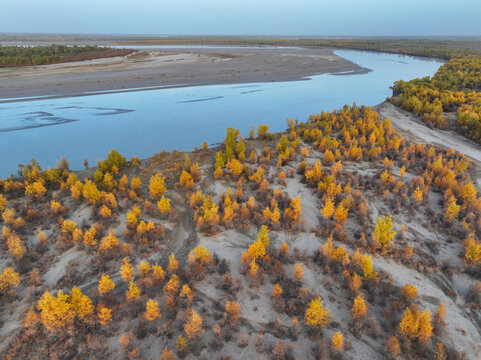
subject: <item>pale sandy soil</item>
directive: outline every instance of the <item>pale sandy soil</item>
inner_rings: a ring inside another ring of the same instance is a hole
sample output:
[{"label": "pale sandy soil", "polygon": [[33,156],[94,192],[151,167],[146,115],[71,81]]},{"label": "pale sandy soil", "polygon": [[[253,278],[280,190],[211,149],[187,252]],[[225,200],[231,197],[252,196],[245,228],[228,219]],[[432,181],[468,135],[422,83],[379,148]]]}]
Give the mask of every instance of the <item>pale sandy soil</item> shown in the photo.
[{"label": "pale sandy soil", "polygon": [[348,71],[366,71],[350,61],[334,55],[332,49],[308,49],[300,48],[278,49],[229,49],[170,49],[166,51],[153,50],[137,52],[127,56],[78,62],[27,67],[0,68],[0,99],[37,96],[55,96],[72,95],[80,93],[162,86],[178,86],[235,83],[298,80],[314,74],[343,72]]},{"label": "pale sandy soil", "polygon": [[[465,352],[465,359],[480,359],[481,329],[476,320],[477,316],[468,310],[464,298],[473,282],[469,277],[462,275],[450,279],[440,272],[430,275],[375,254],[372,258],[376,272],[388,272],[393,280],[393,287],[400,288],[408,283],[417,287],[419,294],[415,304],[424,309],[429,309],[433,315],[440,303],[445,303],[448,313],[446,320],[448,324],[444,330],[444,340],[446,345]],[[350,299],[346,299],[343,286],[337,285],[330,288],[325,286],[328,277],[314,264],[303,259],[304,275],[303,285],[310,289],[314,289],[322,298],[324,303],[330,310],[332,323],[341,325],[330,325],[325,331],[325,337],[330,338],[337,330],[346,333],[352,347],[348,359],[385,359],[384,343],[370,334],[371,329],[365,329],[365,334],[358,337],[349,332],[345,325],[349,323],[349,313],[346,309],[352,305]],[[287,242],[291,249],[296,249],[302,254],[312,254],[328,240],[309,231],[313,227],[319,227],[322,222],[320,212],[322,205],[312,190],[305,185],[296,173],[293,178],[287,178],[284,185],[270,183],[272,187],[279,188],[291,197],[300,196],[303,210],[301,221],[304,225],[299,233],[294,234],[284,231],[271,231],[271,246],[278,249],[283,242]],[[407,227],[406,240],[411,246],[425,248],[427,243],[440,243],[440,250],[436,257],[438,261],[450,259],[458,266],[462,265],[458,255],[464,250],[460,242],[453,243],[446,235],[424,224],[426,218],[416,217],[413,221],[405,211],[394,215],[385,203],[376,197],[371,197],[366,194],[369,198],[369,218],[372,222],[378,216],[391,214],[397,233],[403,224]],[[254,292],[245,282],[242,286],[237,298],[241,305],[243,322],[239,332],[265,331],[266,341],[270,344],[270,333],[277,318],[281,319],[283,325],[289,328],[290,324],[289,318],[270,309],[272,302],[271,296],[273,284],[266,281],[262,287]],[[232,276],[240,281],[241,255],[257,235],[253,229],[246,232],[232,229],[220,232],[214,236],[199,236],[199,243],[228,262]],[[413,139],[434,143],[436,132],[428,137],[421,137],[428,128],[420,124],[416,128],[404,124],[407,128],[401,128],[397,119],[402,115],[397,108],[385,103],[377,107],[383,117],[388,115],[394,126],[400,129],[415,129],[416,136],[412,135]],[[358,171],[366,176],[373,177],[377,169],[373,168],[370,162],[351,162],[345,161],[343,168],[349,171]],[[306,337],[300,336],[298,341],[294,343],[294,354],[299,358],[309,358],[312,344]],[[218,295],[215,285],[215,280],[204,281],[198,288],[203,297],[215,299]],[[248,346],[243,349],[244,358],[253,358],[264,359],[269,357],[255,352],[254,344],[255,338],[250,337]],[[429,200],[432,210],[443,212],[438,202],[440,194],[430,193]],[[455,288],[461,296],[455,299],[446,295],[444,285]],[[312,165],[319,157],[319,153],[310,147],[307,163]],[[218,195],[227,189],[217,182],[209,189]],[[450,144],[455,148],[470,145],[466,139],[458,139]],[[235,343],[226,343],[223,350],[235,357]],[[380,315],[384,309],[370,304],[370,314]],[[286,273],[292,274],[296,262],[286,266]],[[338,242],[335,246],[343,246],[352,254],[355,249]],[[346,224],[346,231],[355,231],[359,227]],[[413,174],[407,172],[404,178],[406,182],[413,178]],[[298,161],[289,164],[295,168],[299,165]],[[398,174],[400,169],[395,169],[392,174]],[[271,345],[276,343],[273,337]],[[435,144],[446,146],[440,142]]]},{"label": "pale sandy soil", "polygon": [[[205,245],[208,250],[227,261],[231,276],[239,283],[239,290],[233,294],[242,307],[239,329],[232,338],[223,342],[221,348],[212,348],[208,346],[214,339],[211,330],[216,324],[212,316],[205,316],[205,331],[202,339],[203,349],[200,354],[188,354],[185,359],[217,359],[223,356],[230,356],[234,359],[272,359],[271,353],[258,353],[255,346],[257,334],[264,333],[264,344],[267,349],[273,348],[279,339],[287,343],[290,337],[276,334],[275,323],[279,318],[285,331],[291,331],[292,321],[285,313],[273,311],[272,289],[273,285],[272,278],[266,274],[261,287],[253,288],[242,271],[241,255],[257,237],[257,228],[252,226],[249,230],[235,229],[220,229],[214,236],[208,236],[197,231],[180,192],[172,188],[165,194],[170,198],[177,213],[172,231],[167,231],[166,250],[146,254],[141,258],[132,258],[135,267],[142,259],[165,266],[171,250],[183,264],[189,250],[198,245]],[[326,237],[310,232],[311,227],[319,228],[323,223],[320,213],[322,204],[315,189],[308,187],[296,173],[282,184],[274,180],[279,169],[273,164],[267,166],[271,184],[288,194],[290,198],[300,195],[302,203],[301,227],[299,232],[270,231],[270,244],[273,249],[278,249],[283,241],[288,242],[292,254],[297,248],[300,257],[291,256],[291,260],[285,265],[285,274],[292,274],[296,263],[302,263],[304,270],[303,286],[321,296],[331,315],[331,323],[324,331],[324,338],[329,339],[339,329],[344,335],[351,348],[345,352],[345,359],[385,359],[384,339],[367,327],[360,336],[352,333],[349,327],[349,320],[352,298],[343,285],[312,260],[317,249],[327,241]],[[428,309],[433,313],[441,302],[445,304],[448,311],[446,320],[448,324],[444,330],[443,342],[450,347],[466,352],[465,359],[479,359],[480,354],[481,332],[476,315],[470,312],[464,300],[473,279],[461,274],[454,275],[451,280],[439,271],[432,275],[419,271],[373,253],[373,261],[376,272],[389,272],[395,290],[408,283],[417,286],[419,295],[415,303],[422,309]],[[450,245],[446,235],[423,225],[424,219],[409,220],[409,214],[404,211],[393,215],[396,231],[403,224],[407,226],[406,241],[415,248],[425,249],[425,243],[436,241],[441,244],[439,254],[441,258],[458,259],[463,246],[458,242]],[[43,266],[41,291],[63,288],[62,281],[67,267],[76,264],[77,273],[88,273],[90,255],[75,247],[58,255],[52,246],[52,261]],[[196,283],[196,297],[213,313],[228,300],[228,295],[218,285],[222,283],[221,275],[214,273]],[[0,311],[4,323],[0,329],[0,352],[8,345],[9,337],[20,329],[21,310],[28,305],[27,298],[28,287],[24,287],[11,308],[6,306]],[[106,333],[102,340],[108,349],[108,358],[115,358],[119,353],[119,337],[126,333],[126,327],[135,329],[139,320],[135,319],[116,323],[115,328]],[[142,359],[158,358],[164,348],[173,346],[174,341],[154,333],[142,338]],[[294,357],[306,360],[312,356],[313,338],[308,335],[306,328],[301,326],[299,336],[296,341],[292,341]],[[388,205],[371,191],[366,191],[364,195],[369,199],[369,220],[389,211]],[[345,171],[359,171],[363,176],[374,177],[377,168],[383,168],[381,163],[376,164],[365,162],[358,163],[346,161],[343,167]],[[222,180],[213,182],[211,176],[206,174],[204,181],[216,200],[233,184]],[[118,262],[105,269],[116,283],[115,296],[124,296],[127,285],[120,280],[120,266]],[[91,221],[91,212],[89,206],[80,206],[67,217],[79,223]],[[98,277],[90,277],[75,283],[87,294],[94,293]],[[125,226],[125,212],[130,208],[121,203],[122,209],[114,225],[118,234],[122,234]],[[369,315],[380,319],[385,309],[380,306],[377,298],[369,304]],[[307,163],[312,164],[320,155],[309,144]],[[358,223],[351,219],[346,225],[346,230],[352,238],[355,230],[359,228]],[[443,284],[456,289],[460,296],[453,298],[446,295]],[[241,334],[248,336],[248,345],[241,348],[236,344]],[[390,119],[397,126],[396,108],[390,110]],[[288,165],[296,169],[301,161],[299,156]],[[352,253],[356,250],[345,243],[336,243]],[[434,210],[439,211],[439,206],[433,198]],[[405,177],[406,182],[414,175],[408,172]],[[165,299],[163,294],[158,299],[162,305]],[[254,145],[260,149],[264,144],[259,142]],[[0,264],[5,264],[9,259],[2,258]],[[208,169],[203,167],[203,173],[207,174]],[[250,195],[247,187],[246,196]]]},{"label": "pale sandy soil", "polygon": [[[439,302],[445,303],[448,309],[448,330],[450,334],[449,339],[452,345],[456,345],[464,349],[472,348],[477,351],[480,342],[472,342],[476,338],[480,337],[479,331],[469,319],[469,314],[464,311],[464,303],[461,297],[454,301],[441,292],[435,283],[416,272],[388,263],[383,259],[379,258],[375,260],[376,265],[389,271],[393,276],[396,282],[407,282],[416,286],[420,292],[421,297],[426,306],[435,305]],[[474,165],[472,177],[480,188],[481,184],[481,147],[472,141],[452,131],[447,131],[436,129],[430,129],[412,114],[397,107],[388,102],[384,102],[375,107],[383,119],[389,118],[392,122],[393,126],[402,132],[409,138],[418,142],[436,145],[453,149],[466,155],[473,160]],[[435,241],[440,238],[438,233],[432,233],[418,224],[409,224],[409,231],[428,241]],[[443,241],[443,246],[440,252],[442,256],[456,262],[458,255],[462,250],[460,244],[454,245]],[[469,283],[465,277],[459,281],[454,281],[456,285]],[[462,328],[468,332],[470,336],[463,335],[456,329]],[[462,286],[458,291],[466,293],[466,287]]]}]

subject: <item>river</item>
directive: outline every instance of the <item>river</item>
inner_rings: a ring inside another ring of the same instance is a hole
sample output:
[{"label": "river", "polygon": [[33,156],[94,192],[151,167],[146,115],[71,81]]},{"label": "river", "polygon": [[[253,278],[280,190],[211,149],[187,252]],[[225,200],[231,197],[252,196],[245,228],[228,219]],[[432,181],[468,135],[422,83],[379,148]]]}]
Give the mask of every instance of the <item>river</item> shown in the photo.
[{"label": "river", "polygon": [[62,156],[66,157],[72,169],[81,169],[84,157],[93,166],[98,159],[104,158],[110,149],[115,148],[128,158],[132,156],[149,157],[162,150],[191,150],[205,141],[212,144],[222,141],[226,127],[239,128],[243,135],[247,135],[251,125],[268,124],[271,131],[285,130],[285,119],[291,117],[303,121],[311,114],[334,109],[353,103],[368,105],[378,104],[391,94],[390,86],[398,79],[408,80],[419,77],[432,76],[443,63],[439,60],[425,59],[401,55],[343,50],[335,50],[336,54],[370,70],[363,74],[327,74],[311,76],[308,80],[243,84],[196,86],[117,93],[105,93],[87,96],[52,99],[39,99],[0,104],[0,178],[16,172],[17,164],[29,162],[34,157],[43,168],[55,166]]}]

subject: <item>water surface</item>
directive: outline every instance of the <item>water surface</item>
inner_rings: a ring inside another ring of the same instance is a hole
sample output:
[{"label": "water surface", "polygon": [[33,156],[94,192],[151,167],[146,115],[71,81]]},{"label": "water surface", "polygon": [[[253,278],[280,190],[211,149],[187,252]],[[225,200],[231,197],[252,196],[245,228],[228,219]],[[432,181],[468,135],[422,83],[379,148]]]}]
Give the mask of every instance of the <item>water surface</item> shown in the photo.
[{"label": "water surface", "polygon": [[113,93],[56,99],[42,99],[0,104],[0,178],[15,172],[19,163],[26,163],[33,157],[44,167],[54,167],[63,155],[68,159],[72,169],[81,169],[84,157],[92,165],[104,157],[110,149],[115,148],[128,158],[132,156],[148,157],[161,150],[191,150],[205,141],[211,144],[222,141],[226,128],[230,126],[240,129],[242,134],[247,135],[251,125],[268,124],[273,132],[284,130],[286,118],[291,117],[304,121],[310,114],[339,108],[354,101],[358,104],[376,105],[392,94],[389,88],[395,80],[404,80],[433,75],[442,63],[438,61],[391,54],[338,50],[336,54],[372,70],[366,74],[346,75],[339,74],[335,75],[327,74],[313,76],[308,80],[244,84],[200,86],[117,93]]}]

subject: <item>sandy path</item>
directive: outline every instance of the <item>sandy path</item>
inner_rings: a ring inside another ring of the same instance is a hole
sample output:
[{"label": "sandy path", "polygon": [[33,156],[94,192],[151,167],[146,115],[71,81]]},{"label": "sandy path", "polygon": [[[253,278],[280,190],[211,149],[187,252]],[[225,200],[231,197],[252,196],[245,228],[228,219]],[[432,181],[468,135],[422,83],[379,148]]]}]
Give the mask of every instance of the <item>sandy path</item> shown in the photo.
[{"label": "sandy path", "polygon": [[332,49],[308,49],[300,48],[278,49],[243,49],[233,48],[221,49],[171,49],[164,51],[139,52],[123,57],[91,60],[82,62],[26,67],[0,68],[0,99],[48,95],[53,96],[72,95],[84,92],[90,92],[185,84],[196,85],[297,80],[315,74],[350,71],[354,70],[363,71],[359,66],[334,54]]},{"label": "sandy path", "polygon": [[170,254],[174,253],[177,260],[186,261],[190,250],[194,248],[198,242],[198,234],[191,214],[189,205],[183,196],[177,193],[172,193],[171,197],[177,205],[175,207],[179,221],[173,232],[170,240],[167,245],[168,250],[165,253],[163,261],[165,266],[167,266],[167,259]]}]

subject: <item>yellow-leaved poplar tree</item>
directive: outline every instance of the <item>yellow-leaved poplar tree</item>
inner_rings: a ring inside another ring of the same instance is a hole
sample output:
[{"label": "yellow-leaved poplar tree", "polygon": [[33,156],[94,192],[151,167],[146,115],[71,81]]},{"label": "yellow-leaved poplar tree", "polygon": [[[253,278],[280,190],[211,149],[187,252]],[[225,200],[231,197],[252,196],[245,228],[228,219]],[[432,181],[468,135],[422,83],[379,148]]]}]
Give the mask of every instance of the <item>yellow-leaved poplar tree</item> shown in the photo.
[{"label": "yellow-leaved poplar tree", "polygon": [[307,325],[315,329],[322,329],[323,326],[329,324],[330,320],[330,316],[329,311],[325,308],[323,306],[321,297],[318,297],[310,302],[308,307],[305,312],[304,321]]},{"label": "yellow-leaved poplar tree", "polygon": [[186,334],[189,339],[193,339],[198,337],[201,334],[202,330],[203,319],[202,318],[194,309],[191,309],[186,323],[184,326],[184,330]]},{"label": "yellow-leaved poplar tree", "polygon": [[360,319],[366,317],[367,311],[367,305],[365,301],[363,296],[360,294],[354,299],[354,302],[351,311],[351,318],[354,319]]},{"label": "yellow-leaved poplar tree", "polygon": [[416,338],[422,343],[427,343],[432,335],[433,327],[431,323],[431,315],[429,310],[422,312],[418,307],[413,305],[407,308],[403,314],[399,325],[399,329],[402,335],[408,338],[412,339]]},{"label": "yellow-leaved poplar tree", "polygon": [[0,294],[4,294],[17,287],[20,283],[20,277],[18,273],[16,273],[12,267],[7,267],[0,275]]},{"label": "yellow-leaved poplar tree", "polygon": [[473,265],[480,264],[481,262],[481,242],[477,241],[472,237],[467,238],[464,243],[465,247],[465,258],[468,263],[468,264]]},{"label": "yellow-leaved poplar tree", "polygon": [[325,219],[330,219],[334,213],[334,204],[331,198],[327,198],[329,199],[326,199],[325,204],[322,210],[321,209],[322,214]]},{"label": "yellow-leaved poplar tree", "polygon": [[157,206],[161,214],[165,214],[169,212],[171,210],[170,199],[165,198],[165,197],[166,196],[162,195],[161,199],[158,201]]},{"label": "yellow-leaved poplar tree", "polygon": [[380,251],[386,251],[391,245],[394,237],[396,233],[393,229],[394,225],[393,226],[392,220],[390,216],[387,217],[377,218],[377,222],[374,231],[373,236],[376,246],[382,250]]},{"label": "yellow-leaved poplar tree", "polygon": [[369,280],[367,279],[372,279],[376,278],[377,274],[378,273],[374,271],[373,263],[370,255],[363,255],[361,259],[360,258],[360,263],[362,271],[363,271],[364,279]]},{"label": "yellow-leaved poplar tree", "polygon": [[103,274],[99,282],[98,289],[100,295],[104,295],[106,294],[115,288],[115,283],[111,280],[109,275],[105,274],[104,276]]},{"label": "yellow-leaved poplar tree", "polygon": [[70,298],[70,304],[73,311],[75,312],[76,316],[82,319],[86,316],[92,313],[93,309],[92,301],[88,296],[84,295],[80,289],[74,286],[71,291]]},{"label": "yellow-leaved poplar tree", "polygon": [[345,206],[341,203],[337,208],[334,213],[334,217],[337,223],[342,224],[346,222],[347,220],[348,213],[348,209],[344,207]]},{"label": "yellow-leaved poplar tree", "polygon": [[100,201],[101,197],[101,193],[96,186],[96,185],[89,180],[86,180],[82,193],[85,199],[86,199],[92,204],[96,204]]},{"label": "yellow-leaved poplar tree", "polygon": [[448,200],[447,205],[446,203],[444,218],[447,222],[451,222],[458,218],[459,213],[460,209],[460,206],[456,204],[456,201],[453,195]]},{"label": "yellow-leaved poplar tree", "polygon": [[413,195],[413,197],[417,202],[421,202],[423,199],[423,193],[420,188],[421,187],[417,187],[414,192]]},{"label": "yellow-leaved poplar tree", "polygon": [[126,297],[128,301],[132,301],[138,299],[140,296],[140,290],[134,281],[130,281],[128,290],[126,293]]},{"label": "yellow-leaved poplar tree", "polygon": [[146,304],[146,307],[145,318],[150,321],[158,320],[161,316],[158,302],[150,298]]},{"label": "yellow-leaved poplar tree", "polygon": [[71,327],[74,321],[75,317],[82,319],[93,312],[93,308],[91,299],[82,293],[80,289],[76,287],[73,287],[70,295],[66,294],[59,290],[56,297],[51,294],[50,292],[46,291],[38,302],[37,307],[40,312],[40,317],[45,328],[51,332],[57,332],[67,328]]},{"label": "yellow-leaved poplar tree", "polygon": [[179,263],[176,259],[174,254],[172,252],[170,256],[169,255],[169,260],[168,271],[172,274],[177,272],[179,268]]},{"label": "yellow-leaved poplar tree", "polygon": [[304,276],[304,272],[303,268],[301,264],[296,264],[293,274],[295,281],[300,282],[302,282]]},{"label": "yellow-leaved poplar tree", "polygon": [[150,178],[149,190],[150,196],[152,199],[156,199],[160,197],[165,193],[166,189],[166,187],[164,183],[165,182],[165,178],[163,177],[161,173],[158,172]]},{"label": "yellow-leaved poplar tree", "polygon": [[37,307],[40,311],[40,315],[43,326],[50,332],[56,332],[61,330],[66,327],[70,327],[73,323],[75,315],[71,308],[69,296],[68,294],[64,294],[61,290],[59,290],[56,297],[47,291],[43,294],[41,299],[38,302]]},{"label": "yellow-leaved poplar tree", "polygon": [[112,309],[105,306],[100,305],[98,308],[97,313],[98,319],[99,317],[99,322],[101,325],[105,325],[109,324],[112,320]]},{"label": "yellow-leaved poplar tree", "polygon": [[134,269],[128,257],[125,257],[123,260],[123,264],[121,267],[121,275],[122,279],[126,282],[130,282],[133,280],[134,276]]},{"label": "yellow-leaved poplar tree", "polygon": [[296,224],[299,220],[300,217],[302,213],[301,201],[299,196],[298,196],[292,200],[289,207],[285,211],[285,216],[292,221],[292,223]]},{"label": "yellow-leaved poplar tree", "polygon": [[343,336],[338,330],[331,338],[331,345],[334,351],[337,352],[341,351],[343,348]]},{"label": "yellow-leaved poplar tree", "polygon": [[162,267],[157,264],[152,266],[152,277],[155,282],[159,283],[163,281],[165,276],[165,272]]}]

